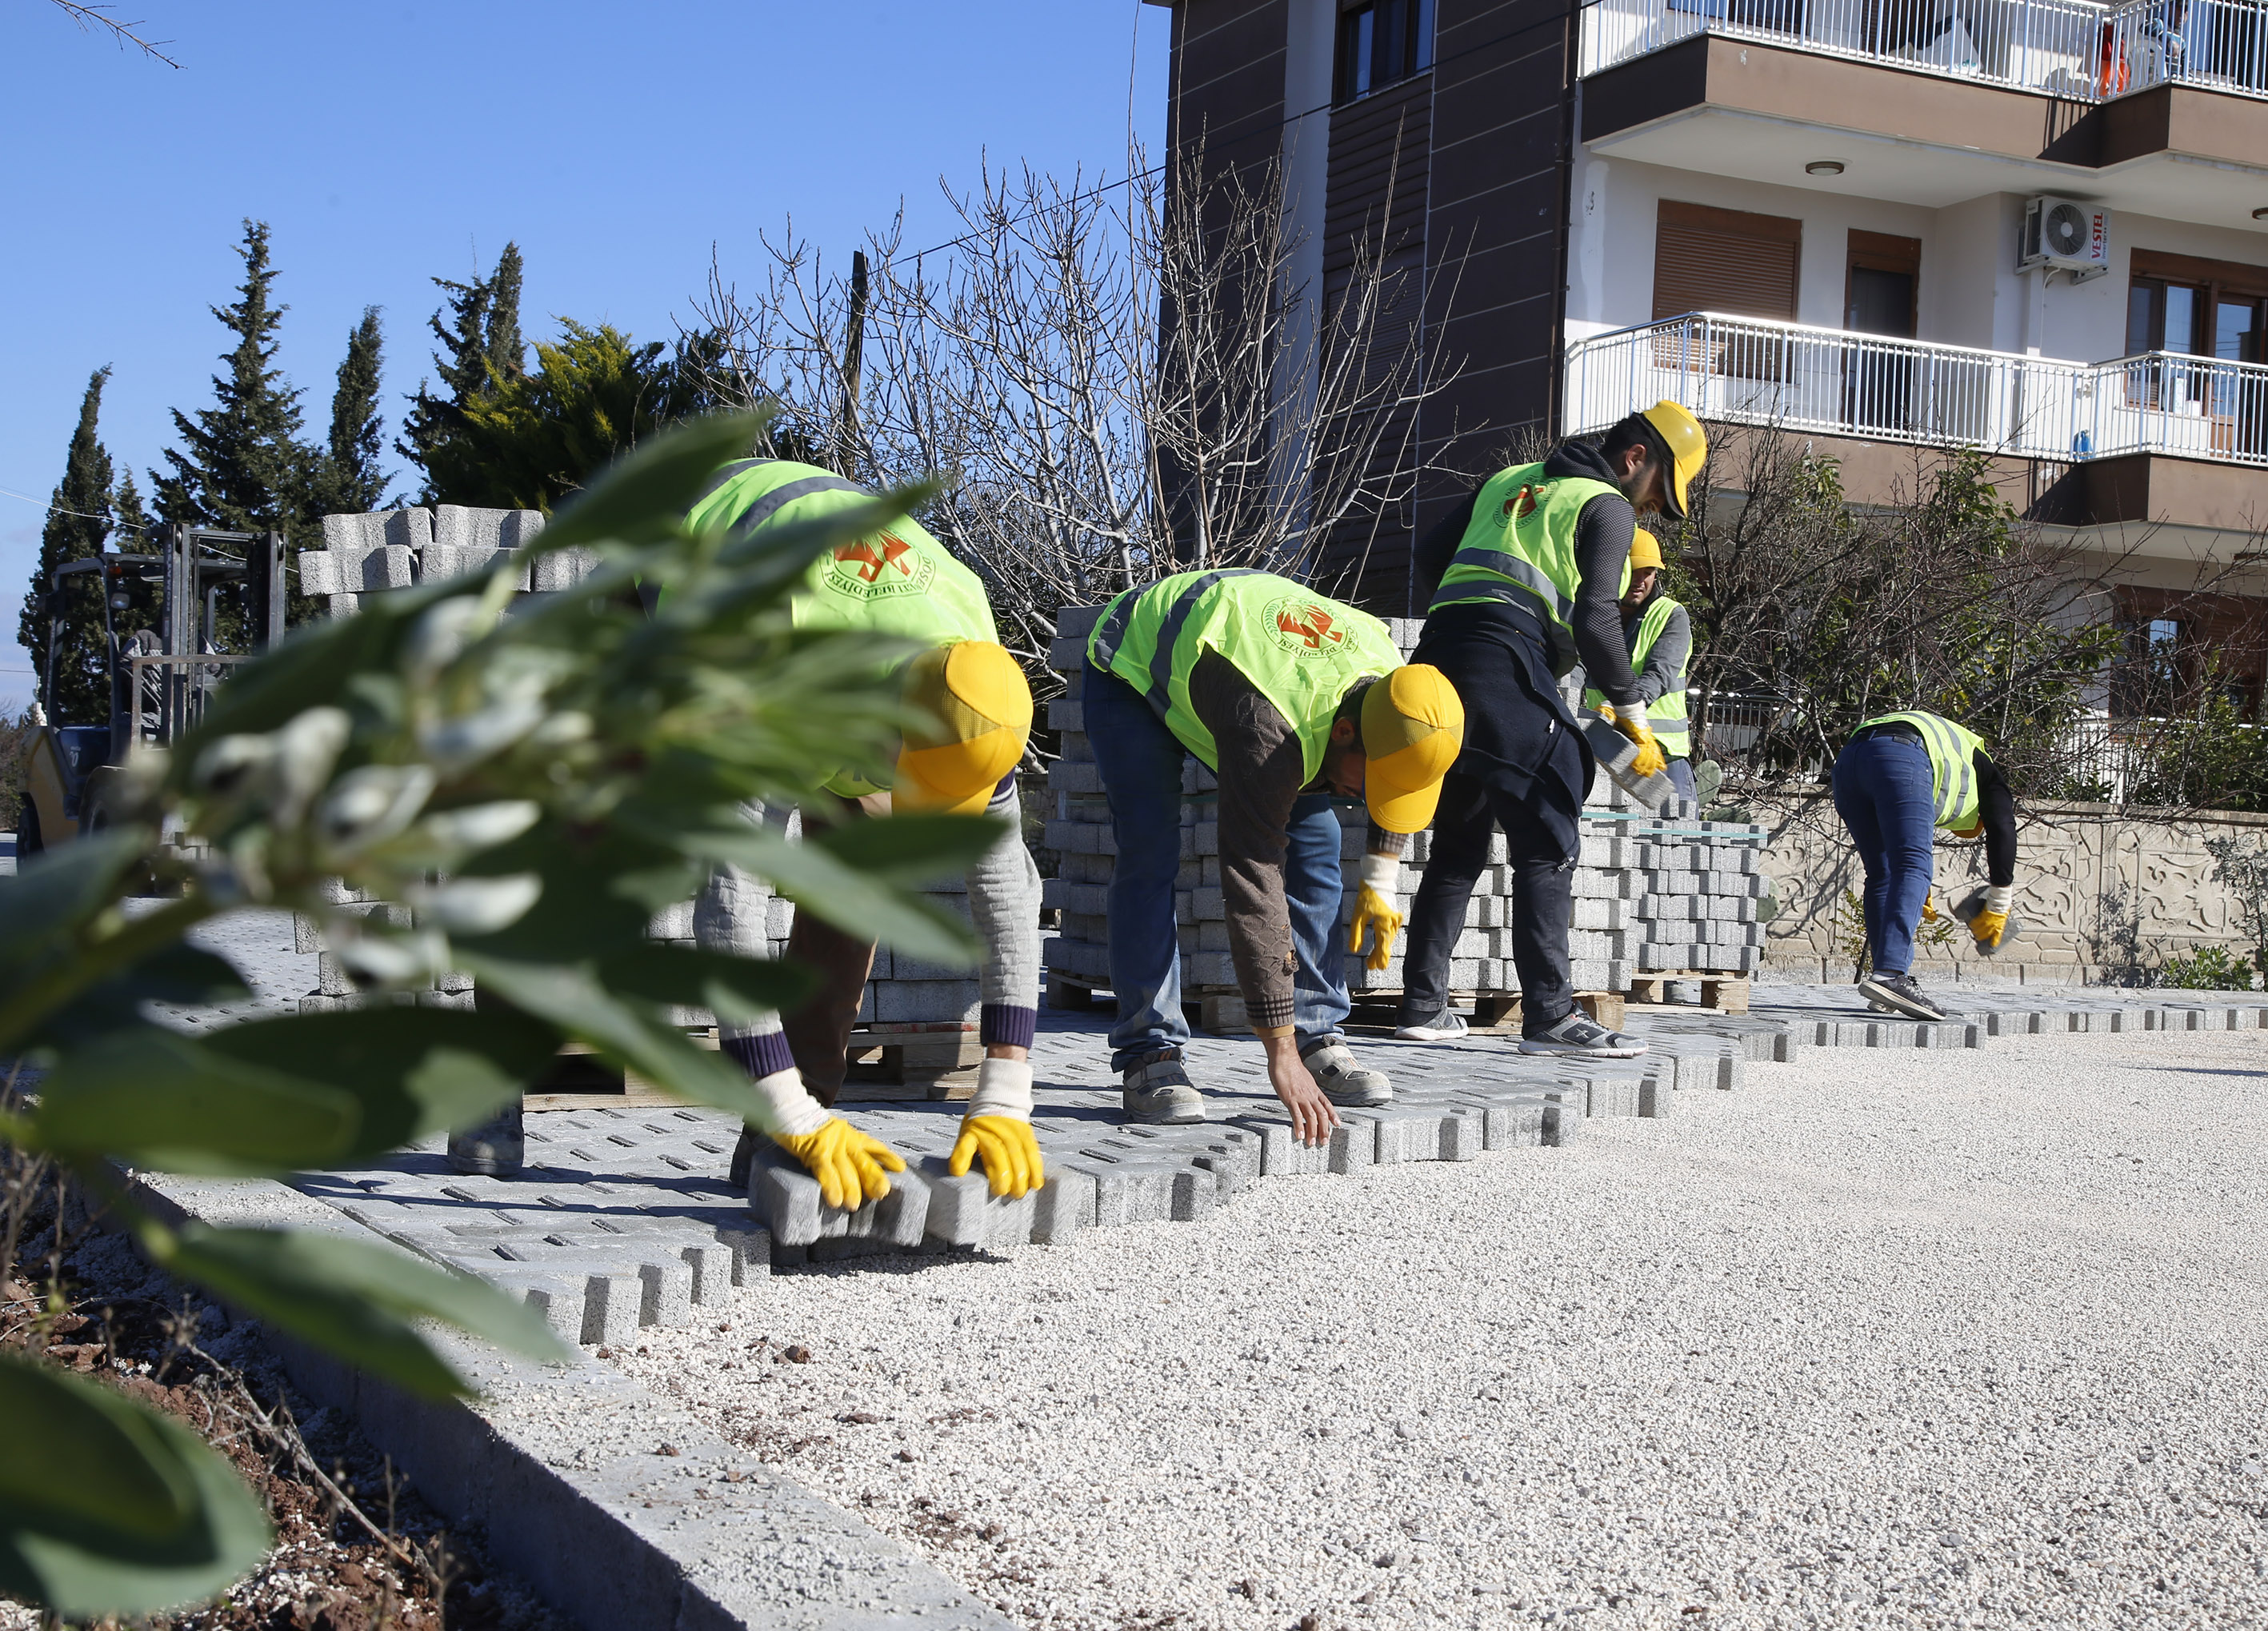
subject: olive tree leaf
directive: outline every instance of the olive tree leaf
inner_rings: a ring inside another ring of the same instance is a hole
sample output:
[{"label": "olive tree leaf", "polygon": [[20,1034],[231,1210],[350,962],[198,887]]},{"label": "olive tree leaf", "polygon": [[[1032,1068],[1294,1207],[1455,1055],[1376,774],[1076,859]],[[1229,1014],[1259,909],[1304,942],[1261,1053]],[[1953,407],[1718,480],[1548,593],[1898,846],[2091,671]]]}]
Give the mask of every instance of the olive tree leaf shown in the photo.
[{"label": "olive tree leaf", "polygon": [[470,1275],[426,1263],[378,1242],[304,1231],[213,1227],[192,1223],[162,1257],[166,1268],[198,1282],[271,1325],[317,1344],[363,1369],[426,1397],[455,1397],[473,1391],[416,1332],[413,1320],[436,1319],[532,1358],[563,1362],[574,1358],[534,1309]]},{"label": "olive tree leaf", "polygon": [[218,955],[176,941],[140,959],[121,973],[88,989],[64,1007],[48,1016],[33,1034],[33,1041],[63,1044],[91,1040],[138,1020],[142,1003],[151,1001],[188,1006],[212,1006],[247,1000],[254,995],[234,966]]},{"label": "olive tree leaf", "polygon": [[531,546],[534,554],[612,541],[640,545],[676,533],[681,518],[726,461],[747,455],[761,434],[770,414],[713,415],[695,420],[642,445],[615,462],[586,490],[563,508]]},{"label": "olive tree leaf", "polygon": [[708,1008],[730,1023],[746,1023],[765,1011],[792,1012],[814,994],[820,981],[815,972],[800,964],[642,941],[601,959],[596,966],[600,981],[609,990],[655,1003]]},{"label": "olive tree leaf", "polygon": [[1006,822],[993,817],[936,814],[895,814],[878,819],[851,821],[805,834],[806,842],[817,843],[849,866],[885,883],[906,887],[962,874],[998,844],[1008,830]]},{"label": "olive tree leaf", "polygon": [[967,966],[981,957],[981,945],[968,922],[946,909],[853,868],[821,842],[790,842],[784,836],[755,826],[723,829],[709,827],[673,835],[687,854],[735,865],[768,879],[798,906],[846,930],[864,935],[924,961]]},{"label": "olive tree leaf", "polygon": [[518,1096],[524,1084],[541,1076],[556,1054],[558,1031],[520,1012],[385,1007],[261,1019],[210,1032],[200,1040],[204,1051],[297,1079],[315,1082],[350,1093],[361,1103],[362,1122],[344,1159],[373,1157],[430,1133],[472,1125]]},{"label": "olive tree leaf", "polygon": [[0,1352],[0,1591],[71,1619],[151,1613],[212,1596],[257,1566],[273,1538],[260,1504],[222,1458],[182,1424],[100,1385]]},{"label": "olive tree leaf", "polygon": [[111,900],[119,878],[144,858],[156,834],[136,826],[98,833],[44,851],[25,862],[13,876],[0,878],[0,990],[43,960],[62,943]]},{"label": "olive tree leaf", "polygon": [[44,1081],[30,1130],[41,1148],[68,1157],[118,1156],[138,1166],[190,1173],[245,1175],[322,1167],[344,1158],[357,1145],[364,1110],[354,1093],[217,1054],[194,1040],[146,1024],[65,1053]]}]

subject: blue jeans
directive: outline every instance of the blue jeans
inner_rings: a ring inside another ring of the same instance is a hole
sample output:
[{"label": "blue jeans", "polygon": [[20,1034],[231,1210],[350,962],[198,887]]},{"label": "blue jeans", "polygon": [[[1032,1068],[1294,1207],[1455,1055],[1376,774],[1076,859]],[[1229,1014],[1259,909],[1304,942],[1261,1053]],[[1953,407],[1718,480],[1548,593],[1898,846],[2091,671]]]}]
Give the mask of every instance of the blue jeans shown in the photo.
[{"label": "blue jeans", "polygon": [[1697,799],[1697,790],[1693,769],[1690,760],[1683,758],[1670,758],[1666,762],[1665,772],[1675,788],[1679,797],[1690,802]]},{"label": "blue jeans", "polygon": [[1847,744],[1837,760],[1832,778],[1835,804],[1859,850],[1865,873],[1863,900],[1867,942],[1875,973],[1910,973],[1916,930],[1933,882],[1935,805],[1933,771],[1927,753],[1918,742],[1875,736]]},{"label": "blue jeans", "polygon": [[[1181,786],[1186,750],[1131,686],[1089,665],[1083,679],[1083,714],[1109,805],[1117,852],[1107,897],[1110,980],[1118,1016],[1110,1035],[1113,1070],[1123,1071],[1146,1055],[1180,1047],[1190,1035],[1182,1010],[1174,895],[1181,859]],[[1285,890],[1296,958],[1294,1026],[1301,1040],[1336,1035],[1350,1010],[1339,933],[1341,827],[1328,795],[1313,793],[1295,801],[1286,832]]]}]

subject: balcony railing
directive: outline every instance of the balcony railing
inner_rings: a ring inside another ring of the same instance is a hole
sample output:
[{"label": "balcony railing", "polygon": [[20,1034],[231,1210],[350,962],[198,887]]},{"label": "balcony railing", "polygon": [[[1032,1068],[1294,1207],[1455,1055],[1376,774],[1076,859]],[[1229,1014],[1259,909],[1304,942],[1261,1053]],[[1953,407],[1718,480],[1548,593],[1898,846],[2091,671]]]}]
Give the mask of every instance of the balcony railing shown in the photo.
[{"label": "balcony railing", "polygon": [[1675,400],[1705,419],[1822,434],[1934,445],[1964,445],[2014,456],[2071,462],[2140,452],[2268,467],[2268,366],[2161,352],[2093,364],[2002,353],[1710,313],[1695,313],[1579,341],[1567,347],[1565,433],[1594,432],[1660,399]]},{"label": "balcony railing", "polygon": [[2134,0],[2116,8],[2083,0],[1591,0],[1582,11],[1581,72],[1587,76],[1703,33],[2087,101],[2102,101],[2169,81],[2268,99],[2268,9],[2257,0]]}]

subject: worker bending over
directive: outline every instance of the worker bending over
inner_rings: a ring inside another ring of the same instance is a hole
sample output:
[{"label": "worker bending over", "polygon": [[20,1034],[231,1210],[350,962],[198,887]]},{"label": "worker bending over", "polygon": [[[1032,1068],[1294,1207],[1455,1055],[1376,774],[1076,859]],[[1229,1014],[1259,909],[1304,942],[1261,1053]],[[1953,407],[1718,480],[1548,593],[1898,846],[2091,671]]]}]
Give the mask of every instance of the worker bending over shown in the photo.
[{"label": "worker bending over", "polygon": [[1866,879],[1862,897],[1869,969],[1858,981],[1859,990],[1876,1005],[1923,1020],[1941,1020],[1946,1015],[1921,989],[1911,973],[1916,933],[1924,916],[1935,916],[1932,901],[1934,829],[1948,828],[1960,838],[1986,840],[1989,885],[1984,907],[1968,925],[1979,949],[1997,950],[2006,928],[2012,892],[2016,841],[2013,795],[1978,735],[1936,714],[1911,710],[1882,716],[1862,723],[1837,757],[1832,776],[1835,804],[1859,852]]},{"label": "worker bending over", "polygon": [[[926,649],[900,671],[907,703],[939,722],[936,733],[906,736],[887,788],[841,773],[801,804],[806,829],[904,810],[996,816],[1009,830],[965,875],[970,909],[983,943],[981,1037],[986,1054],[949,1167],[958,1176],[981,1159],[993,1194],[1019,1196],[1043,1182],[1042,1162],[1031,1129],[1031,1048],[1038,1001],[1040,878],[1023,841],[1014,771],[1028,739],[1033,708],[1027,682],[998,640],[983,583],[910,518],[902,516],[868,537],[820,555],[789,604],[797,629],[861,632],[921,643]],[[848,1046],[872,965],[875,942],[800,910],[793,919],[787,957],[820,973],[821,990],[796,1013],[719,1029],[723,1048],[746,1069],[771,1113],[762,1130],[814,1173],[828,1205],[856,1206],[889,1193],[886,1172],[904,1170],[895,1153],[829,1113],[846,1075]],[[688,517],[695,529],[723,528],[736,540],[873,502],[858,485],[805,463],[752,459],[725,466]],[[696,902],[696,933],[703,946],[763,956],[766,896],[745,872],[718,867]],[[756,1138],[745,1130],[730,1164],[731,1182],[745,1186]]]},{"label": "worker bending over", "polygon": [[1393,893],[1405,835],[1427,826],[1463,731],[1463,712],[1454,690],[1432,667],[1405,665],[1381,621],[1284,577],[1249,569],[1180,574],[1114,599],[1090,636],[1083,694],[1085,719],[1110,809],[1117,853],[1108,896],[1109,974],[1118,1009],[1110,1040],[1129,1119],[1167,1125],[1204,1120],[1205,1104],[1186,1072],[1175,906],[1183,758],[1192,753],[1218,776],[1219,868],[1230,951],[1249,1024],[1266,1048],[1268,1076],[1302,1142],[1319,1142],[1338,1121],[1332,1106],[1373,1106],[1391,1098],[1388,1078],[1357,1064],[1339,1029],[1351,1007],[1336,935],[1343,891],[1340,828],[1332,795],[1365,798],[1371,819],[1353,924],[1353,950],[1372,937],[1371,966],[1384,967],[1401,921]]},{"label": "worker bending over", "polygon": [[1464,702],[1469,716],[1462,753],[1444,782],[1429,859],[1412,910],[1398,1036],[1435,1041],[1464,1034],[1466,1022],[1448,1006],[1448,964],[1495,825],[1504,829],[1513,879],[1513,948],[1521,995],[1522,1053],[1627,1057],[1644,1053],[1645,1045],[1595,1023],[1576,1008],[1568,955],[1581,806],[1594,770],[1594,757],[1557,685],[1580,661],[1604,702],[1600,710],[1639,748],[1631,771],[1644,777],[1664,765],[1623,634],[1620,599],[1629,588],[1637,510],[1686,515],[1688,487],[1707,456],[1703,427],[1684,408],[1665,400],[1611,427],[1601,444],[1570,440],[1543,461],[1498,471],[1419,543],[1418,582],[1438,582],[1414,661],[1439,667]]},{"label": "worker bending over", "polygon": [[[1691,650],[1690,619],[1685,607],[1661,591],[1663,560],[1658,540],[1651,532],[1636,527],[1631,552],[1628,588],[1620,599],[1621,624],[1638,701],[1644,705],[1650,729],[1666,760],[1665,770],[1683,799],[1697,798],[1696,782],[1690,760],[1691,742],[1686,698],[1686,672]],[[1607,700],[1594,686],[1585,691],[1585,706],[1603,711]]]}]

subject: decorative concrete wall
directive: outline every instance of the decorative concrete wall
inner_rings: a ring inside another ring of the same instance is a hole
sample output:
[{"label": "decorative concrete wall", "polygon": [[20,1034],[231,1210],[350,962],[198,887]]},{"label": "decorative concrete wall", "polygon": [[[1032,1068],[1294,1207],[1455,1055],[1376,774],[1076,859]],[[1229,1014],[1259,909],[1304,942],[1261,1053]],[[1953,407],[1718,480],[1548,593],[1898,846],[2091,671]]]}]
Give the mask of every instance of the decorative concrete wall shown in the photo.
[{"label": "decorative concrete wall", "polygon": [[[2268,846],[2268,816],[2231,814],[2154,822],[2109,805],[2070,804],[2032,806],[2020,825],[2014,914],[2024,924],[2022,938],[1998,959],[1984,959],[1957,924],[1945,944],[1921,951],[1927,974],[1940,978],[2021,978],[2029,982],[2116,980],[2137,965],[2154,966],[2169,954],[2207,944],[2247,950],[2244,932],[2228,886],[2215,882],[2206,840],[2229,834]],[[1755,813],[1773,832],[1764,864],[1778,885],[1779,915],[1768,926],[1767,968],[1808,978],[1851,979],[1852,964],[1835,944],[1845,931],[1845,891],[1857,891],[1863,876],[1855,853],[1825,790],[1760,804]],[[1985,880],[1984,845],[1941,840],[1937,851],[1937,900],[1942,911]]]}]

